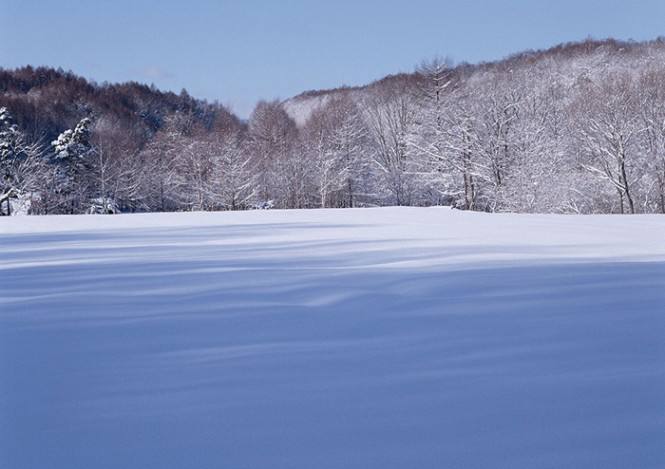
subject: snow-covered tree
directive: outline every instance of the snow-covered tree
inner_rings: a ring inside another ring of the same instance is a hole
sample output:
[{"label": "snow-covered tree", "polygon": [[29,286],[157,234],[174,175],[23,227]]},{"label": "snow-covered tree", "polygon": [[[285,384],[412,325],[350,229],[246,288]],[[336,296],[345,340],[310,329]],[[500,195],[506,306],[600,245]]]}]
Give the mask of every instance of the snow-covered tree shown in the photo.
[{"label": "snow-covered tree", "polygon": [[656,211],[665,214],[665,68],[656,68],[647,71],[642,75],[638,83],[638,88],[640,95],[640,107],[641,125],[644,130],[642,134],[642,145],[643,157],[639,165],[645,173],[645,190],[643,196],[644,211]]},{"label": "snow-covered tree", "polygon": [[392,203],[399,205],[410,205],[413,199],[415,183],[412,154],[408,145],[408,137],[414,116],[414,107],[411,96],[401,87],[395,90],[375,90],[363,104],[364,118],[372,148],[370,158],[386,190],[391,196]]},{"label": "snow-covered tree", "polygon": [[138,155],[139,162],[143,176],[141,180],[141,196],[143,203],[147,209],[155,211],[166,211],[180,209],[180,198],[178,194],[179,187],[177,162],[184,140],[175,117],[169,117],[164,126]]},{"label": "snow-covered tree", "polygon": [[141,183],[145,173],[140,165],[140,160],[137,156],[138,150],[133,144],[130,133],[132,129],[123,129],[120,123],[107,121],[100,119],[95,123],[92,135],[91,142],[95,150],[89,157],[89,166],[87,176],[90,181],[90,194],[91,200],[88,211],[94,213],[114,213],[127,210],[131,211],[142,208],[141,193]]},{"label": "snow-covered tree", "polygon": [[[456,134],[452,117],[460,116],[452,109],[457,107],[456,95],[457,81],[451,70],[450,62],[439,58],[420,64],[416,72],[418,79],[414,92],[414,116],[408,140],[411,151],[417,158],[416,165],[418,185],[421,191],[429,191],[437,194],[437,201],[459,205],[456,201],[460,193],[456,179],[457,171],[454,164],[456,153],[452,147]],[[465,204],[465,208],[471,209],[473,204]]]},{"label": "snow-covered tree", "polygon": [[306,205],[306,165],[304,165],[297,150],[300,144],[297,126],[285,111],[279,101],[259,102],[250,117],[249,126],[249,150],[252,156],[252,165],[254,172],[255,180],[253,184],[255,188],[256,203],[260,205],[272,201],[282,208],[291,208],[302,207]]},{"label": "snow-covered tree", "polygon": [[254,195],[252,168],[252,159],[242,135],[239,131],[234,131],[224,135],[216,135],[208,145],[213,155],[214,191],[216,199],[225,210],[240,210],[248,207]]},{"label": "snow-covered tree", "polygon": [[639,133],[643,130],[639,121],[639,115],[635,110],[635,98],[631,91],[630,80],[626,77],[606,77],[602,84],[591,84],[582,97],[579,127],[581,166],[592,175],[606,181],[614,188],[618,197],[618,209],[623,214],[627,208],[630,213],[635,213],[633,185],[637,180],[631,171],[632,162],[635,157],[635,144]]},{"label": "snow-covered tree", "polygon": [[303,142],[306,164],[310,166],[311,177],[317,193],[318,205],[323,208],[331,206],[353,206],[355,183],[359,166],[358,161],[360,154],[360,143],[364,135],[364,131],[357,107],[347,96],[340,96],[332,99],[323,107],[312,114],[303,130]]},{"label": "snow-covered tree", "polygon": [[24,205],[23,209],[28,209],[33,197],[39,197],[35,192],[45,171],[45,167],[42,156],[43,152],[41,147],[38,143],[28,144],[24,135],[13,121],[11,114],[7,108],[1,106],[0,111],[0,214],[12,215],[12,201],[18,201]]},{"label": "snow-covered tree", "polygon": [[54,190],[60,199],[60,210],[70,213],[76,213],[86,209],[90,196],[90,189],[91,181],[89,177],[89,172],[95,150],[91,143],[91,122],[90,118],[84,118],[72,129],[65,130],[51,143],[53,151],[53,161],[55,165],[55,181],[57,186]]}]

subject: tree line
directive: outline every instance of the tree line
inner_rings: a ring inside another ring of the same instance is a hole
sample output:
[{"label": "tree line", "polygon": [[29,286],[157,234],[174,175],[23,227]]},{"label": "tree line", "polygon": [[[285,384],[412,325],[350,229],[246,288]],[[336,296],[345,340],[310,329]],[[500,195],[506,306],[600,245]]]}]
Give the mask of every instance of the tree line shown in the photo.
[{"label": "tree line", "polygon": [[246,122],[236,117],[223,106],[137,84],[98,85],[61,71],[28,68],[0,72],[0,211],[4,214],[27,212],[36,214],[277,208],[349,207],[392,205],[451,205],[461,209],[494,212],[557,213],[665,213],[665,40],[641,43],[591,40],[534,52],[530,51],[494,63],[456,66],[439,58],[422,63],[414,73],[391,76],[367,86],[307,93],[287,101],[261,101]]}]

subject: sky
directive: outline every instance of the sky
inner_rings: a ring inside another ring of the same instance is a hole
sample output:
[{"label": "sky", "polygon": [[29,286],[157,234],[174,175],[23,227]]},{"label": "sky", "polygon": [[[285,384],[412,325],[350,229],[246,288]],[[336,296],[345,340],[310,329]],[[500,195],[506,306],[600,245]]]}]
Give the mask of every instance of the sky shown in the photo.
[{"label": "sky", "polygon": [[185,87],[193,96],[223,103],[245,118],[259,99],[287,98],[306,90],[365,84],[388,74],[411,71],[423,60],[436,56],[449,57],[456,63],[495,60],[526,49],[538,49],[589,37],[646,40],[665,35],[665,0],[639,0],[639,7],[630,1],[598,0],[509,0],[501,1],[479,0],[354,0],[315,1],[295,0],[186,0],[0,0],[0,67],[13,68],[29,64],[61,67],[99,82],[140,81],[178,92]]}]

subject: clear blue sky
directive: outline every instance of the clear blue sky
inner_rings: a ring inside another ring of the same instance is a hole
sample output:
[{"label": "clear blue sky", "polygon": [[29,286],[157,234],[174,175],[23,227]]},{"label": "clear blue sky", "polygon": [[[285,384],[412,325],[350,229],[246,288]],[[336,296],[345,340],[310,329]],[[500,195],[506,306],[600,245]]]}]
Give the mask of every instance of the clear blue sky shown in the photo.
[{"label": "clear blue sky", "polygon": [[542,48],[566,41],[583,39],[589,36],[642,40],[665,35],[665,0],[614,1],[610,0],[513,0],[501,1],[479,0],[366,0],[307,1],[303,0],[180,0],[0,0],[0,66],[11,68],[27,64],[59,66],[98,81],[140,81],[177,91],[184,87],[194,96],[229,104],[242,116],[246,116],[258,98],[287,97],[308,89],[363,84],[393,72],[410,71],[423,59],[437,55],[450,56],[455,61],[473,62],[496,59],[527,48]]}]

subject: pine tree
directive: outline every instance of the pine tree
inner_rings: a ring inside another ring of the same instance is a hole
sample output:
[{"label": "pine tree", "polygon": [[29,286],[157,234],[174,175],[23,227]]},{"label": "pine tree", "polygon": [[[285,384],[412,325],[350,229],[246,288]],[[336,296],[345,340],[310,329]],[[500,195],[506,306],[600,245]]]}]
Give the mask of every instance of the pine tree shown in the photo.
[{"label": "pine tree", "polygon": [[8,108],[2,107],[0,111],[0,214],[12,215],[12,201],[26,196],[37,187],[43,167],[41,156],[41,149],[39,144],[28,144],[24,135],[14,123]]},{"label": "pine tree", "polygon": [[91,163],[91,157],[95,151],[90,141],[90,130],[91,122],[90,118],[83,118],[74,129],[69,129],[60,134],[52,143],[54,155],[53,160],[56,166],[56,182],[58,186],[56,190],[61,197],[63,206],[71,213],[75,213],[80,210],[82,204],[87,202],[89,180],[86,176]]}]

